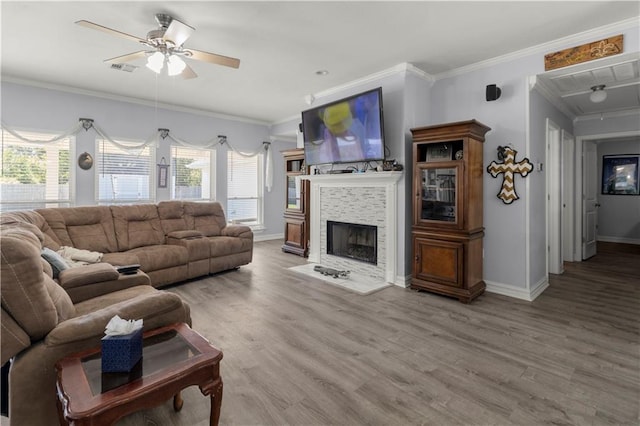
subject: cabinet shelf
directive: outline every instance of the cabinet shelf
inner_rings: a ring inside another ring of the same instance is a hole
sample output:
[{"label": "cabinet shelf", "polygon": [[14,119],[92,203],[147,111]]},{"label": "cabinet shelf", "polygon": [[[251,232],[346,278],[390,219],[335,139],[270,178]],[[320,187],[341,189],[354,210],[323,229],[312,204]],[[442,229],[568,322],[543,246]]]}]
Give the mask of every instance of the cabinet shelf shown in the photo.
[{"label": "cabinet shelf", "polygon": [[284,216],[285,226],[285,241],[282,247],[282,251],[299,255],[304,257],[308,256],[309,238],[309,198],[310,184],[308,180],[303,179],[309,172],[309,167],[305,165],[303,149],[290,149],[282,152],[285,164],[286,192]]},{"label": "cabinet shelf", "polygon": [[414,196],[412,237],[414,254],[411,288],[430,291],[458,298],[462,302],[468,303],[484,292],[485,284],[482,278],[482,238],[484,234],[482,214],[482,173],[470,173],[482,169],[484,135],[491,129],[476,120],[467,121],[412,129],[413,143],[413,192]]}]

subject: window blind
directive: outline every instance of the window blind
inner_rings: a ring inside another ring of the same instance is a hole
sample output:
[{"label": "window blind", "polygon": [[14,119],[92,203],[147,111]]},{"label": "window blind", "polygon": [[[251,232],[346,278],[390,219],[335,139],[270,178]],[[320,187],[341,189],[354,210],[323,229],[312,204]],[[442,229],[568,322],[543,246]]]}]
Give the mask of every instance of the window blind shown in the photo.
[{"label": "window blind", "polygon": [[98,175],[97,184],[98,203],[106,204],[122,202],[152,202],[154,197],[151,175],[154,170],[154,151],[148,146],[141,149],[127,149],[128,146],[133,147],[138,146],[142,142],[133,142],[117,141],[122,147],[116,145],[106,140],[98,140],[96,165]]},{"label": "window blind", "polygon": [[239,223],[243,223],[253,225],[258,225],[262,224],[262,200],[263,194],[261,177],[262,153],[253,157],[244,157],[232,151],[228,151],[227,178],[227,216],[229,221]]},{"label": "window blind", "polygon": [[[0,210],[4,211],[50,207],[70,206],[72,199],[70,181],[72,177],[71,163],[73,142],[71,137],[47,144],[35,144],[25,142],[3,130],[1,146],[2,150],[0,184]],[[28,139],[46,140],[53,139],[56,135],[43,133],[21,132],[21,136]]]},{"label": "window blind", "polygon": [[216,198],[212,191],[214,179],[213,166],[215,163],[215,153],[211,150],[173,146],[171,150],[171,199],[178,199],[209,200]]}]

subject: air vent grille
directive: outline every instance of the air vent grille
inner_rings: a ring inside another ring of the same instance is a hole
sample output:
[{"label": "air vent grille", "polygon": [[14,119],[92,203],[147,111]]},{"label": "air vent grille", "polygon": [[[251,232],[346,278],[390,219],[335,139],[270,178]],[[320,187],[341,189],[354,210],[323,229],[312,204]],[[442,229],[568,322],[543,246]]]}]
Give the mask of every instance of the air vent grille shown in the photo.
[{"label": "air vent grille", "polygon": [[127,64],[118,64],[114,63],[110,65],[110,68],[116,70],[128,72],[130,73],[134,71],[137,67],[133,65]]}]

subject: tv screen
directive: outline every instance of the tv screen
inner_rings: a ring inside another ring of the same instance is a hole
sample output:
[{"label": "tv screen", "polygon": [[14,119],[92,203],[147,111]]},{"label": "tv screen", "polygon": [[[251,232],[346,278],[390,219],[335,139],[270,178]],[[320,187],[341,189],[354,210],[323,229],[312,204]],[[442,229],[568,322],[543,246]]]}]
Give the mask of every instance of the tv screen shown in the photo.
[{"label": "tv screen", "polygon": [[384,159],[384,140],[382,94],[381,88],[378,88],[302,112],[302,123],[303,127],[305,162],[309,165],[371,161]]}]

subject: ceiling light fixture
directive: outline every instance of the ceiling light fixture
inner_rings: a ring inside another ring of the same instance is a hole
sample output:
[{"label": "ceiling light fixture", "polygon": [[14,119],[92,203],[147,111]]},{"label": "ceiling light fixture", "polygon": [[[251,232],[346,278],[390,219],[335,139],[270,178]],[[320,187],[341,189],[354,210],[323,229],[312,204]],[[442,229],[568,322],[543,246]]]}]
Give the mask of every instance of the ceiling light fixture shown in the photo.
[{"label": "ceiling light fixture", "polygon": [[186,63],[182,59],[175,55],[171,55],[168,59],[167,66],[169,76],[175,76],[180,74],[186,68]]},{"label": "ceiling light fixture", "polygon": [[592,92],[589,97],[590,101],[594,103],[599,103],[604,101],[607,97],[607,92],[604,90],[606,86],[604,85],[597,85],[592,87],[591,88]]},{"label": "ceiling light fixture", "polygon": [[164,62],[165,58],[163,53],[158,51],[148,57],[146,66],[150,69],[158,74],[160,74],[164,66]]},{"label": "ceiling light fixture", "polygon": [[146,66],[157,74],[161,73],[164,67],[165,61],[167,64],[167,72],[169,76],[175,76],[181,74],[186,67],[186,63],[178,56],[173,54],[169,55],[165,55],[164,53],[158,51],[149,56],[148,58]]}]

